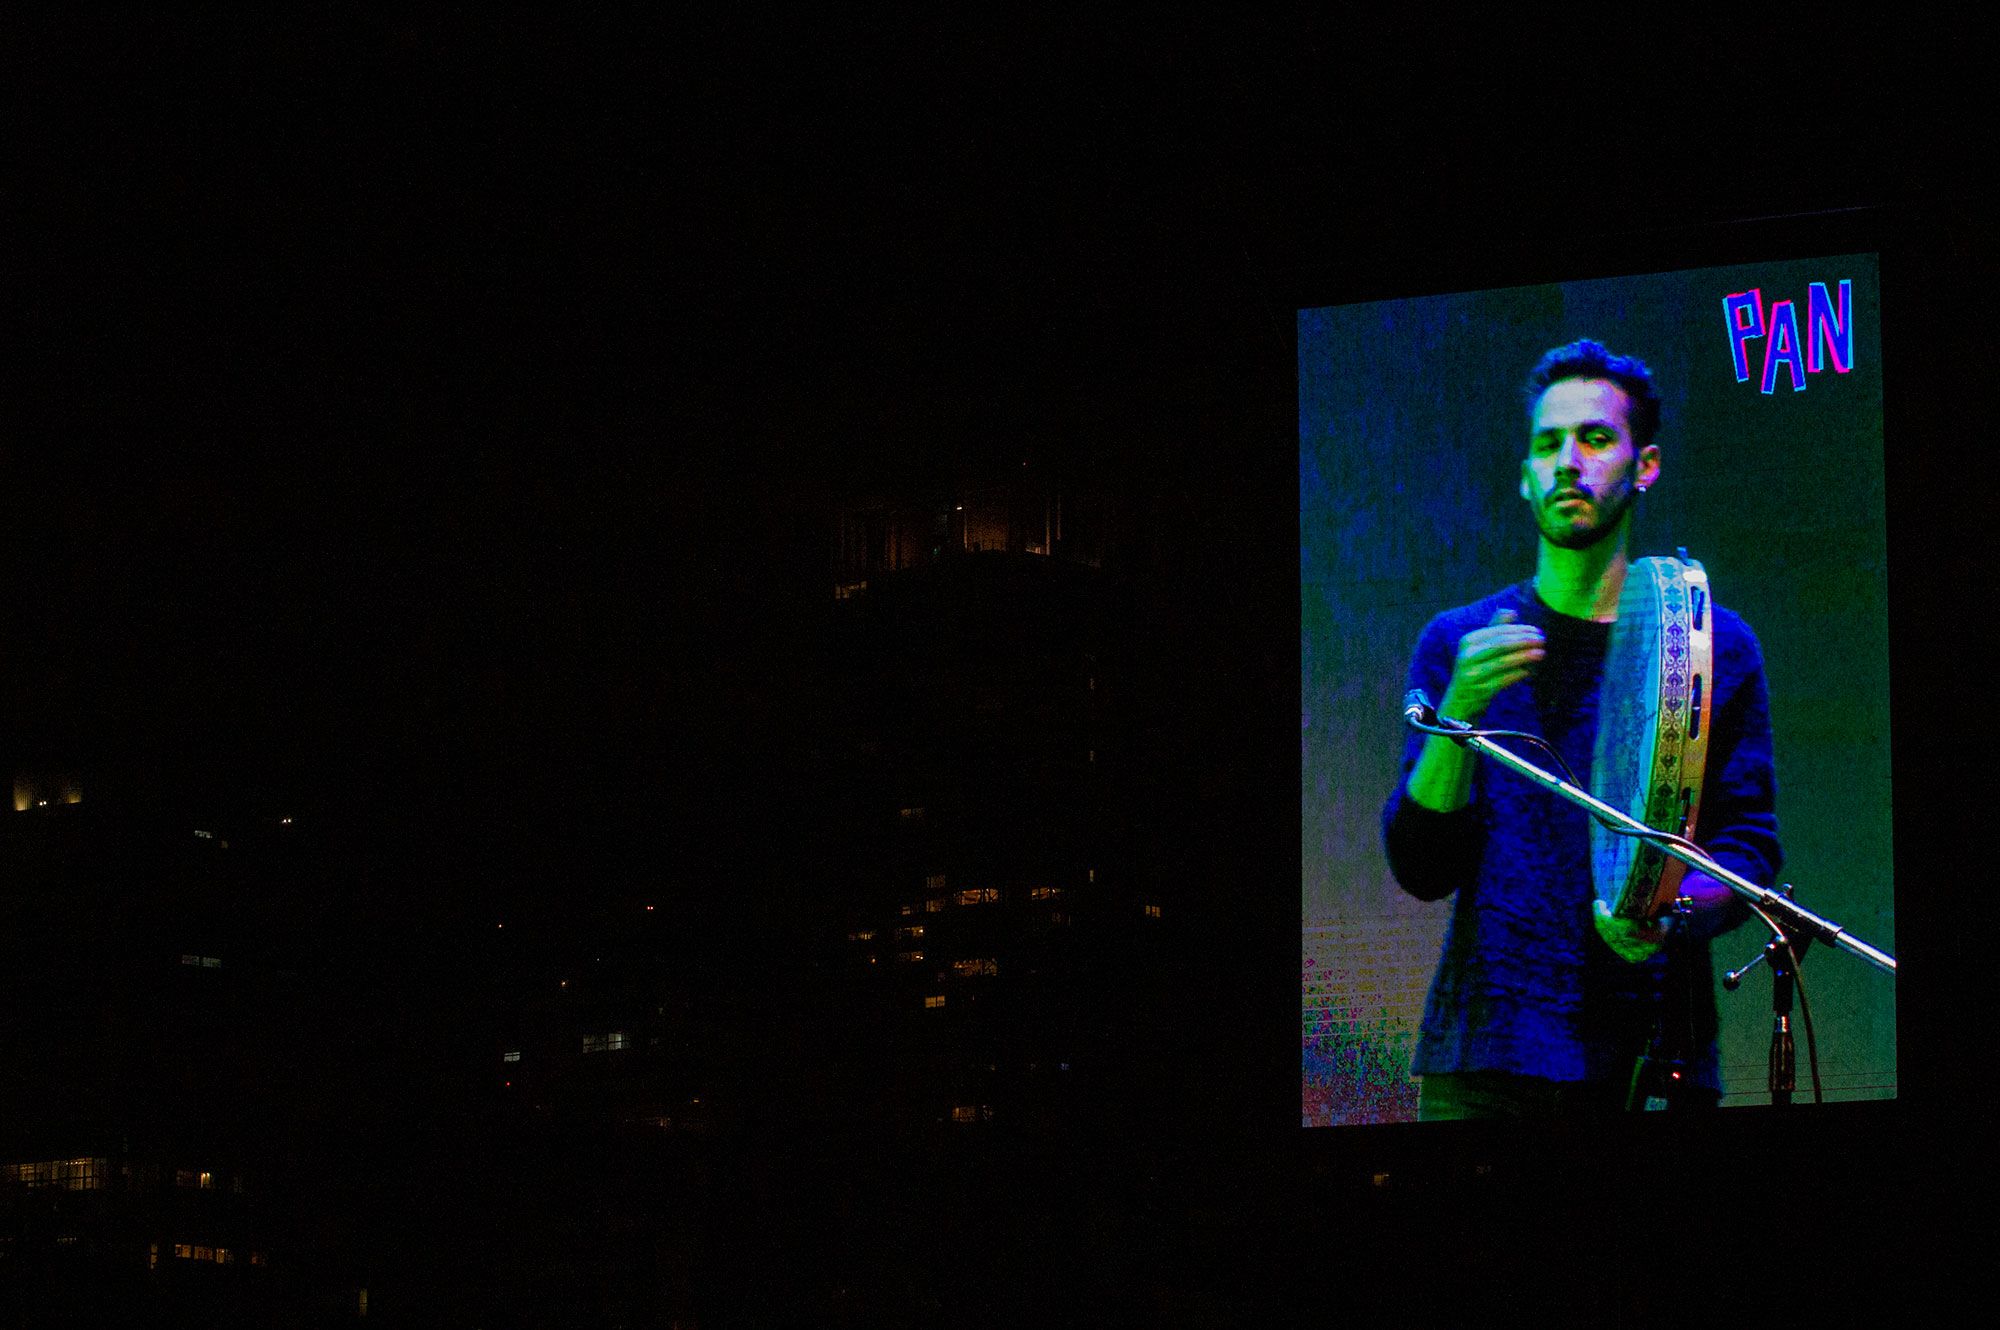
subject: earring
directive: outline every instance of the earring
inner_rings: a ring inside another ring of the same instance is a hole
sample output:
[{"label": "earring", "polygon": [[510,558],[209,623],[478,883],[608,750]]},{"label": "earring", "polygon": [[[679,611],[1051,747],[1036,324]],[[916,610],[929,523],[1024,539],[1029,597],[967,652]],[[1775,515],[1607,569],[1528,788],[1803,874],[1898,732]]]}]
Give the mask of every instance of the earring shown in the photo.
[{"label": "earring", "polygon": [[1643,494],[1647,492],[1648,486],[1642,483],[1637,485],[1636,489],[1639,494]]}]

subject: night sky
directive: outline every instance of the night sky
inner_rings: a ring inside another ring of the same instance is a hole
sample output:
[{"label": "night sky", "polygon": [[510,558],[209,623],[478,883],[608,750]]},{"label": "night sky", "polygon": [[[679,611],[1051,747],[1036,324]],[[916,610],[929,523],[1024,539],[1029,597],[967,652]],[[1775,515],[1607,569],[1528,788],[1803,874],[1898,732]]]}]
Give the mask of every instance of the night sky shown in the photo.
[{"label": "night sky", "polygon": [[[311,5],[279,15],[17,19],[5,42],[12,144],[4,496],[11,554],[6,664],[20,750],[82,765],[89,787],[145,802],[273,810],[279,803],[502,875],[578,849],[699,878],[769,829],[758,796],[793,766],[811,719],[832,502],[1027,460],[1117,488],[1181,545],[1144,574],[1184,590],[1187,639],[1236,643],[1248,691],[1286,693],[1295,650],[1291,308],[1447,281],[1487,256],[1564,254],[1724,217],[1953,198],[1965,180],[1949,130],[1948,49],[1764,30],[1732,46],[1649,37],[1650,61],[1600,59],[1607,37],[1516,32],[1421,40],[1386,21],[1271,19],[1150,25],[1088,16],[1024,25],[937,18],[896,29],[831,17],[789,29],[458,12],[383,21]],[[1277,722],[1252,782],[1294,779]],[[1891,88],[1916,71],[1948,91],[1912,104]]]}]

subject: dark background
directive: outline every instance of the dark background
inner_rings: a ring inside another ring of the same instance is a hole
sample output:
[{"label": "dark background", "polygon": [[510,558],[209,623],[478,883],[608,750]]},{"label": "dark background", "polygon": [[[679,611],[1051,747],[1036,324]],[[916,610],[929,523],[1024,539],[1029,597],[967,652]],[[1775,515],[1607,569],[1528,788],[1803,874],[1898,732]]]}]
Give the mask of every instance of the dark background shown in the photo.
[{"label": "dark background", "polygon": [[[1959,609],[1991,585],[1974,369],[1987,365],[1985,187],[1963,118],[1979,80],[1954,34],[1740,25],[1724,37],[1590,30],[1409,31],[1393,19],[947,21],[730,25],[442,10],[377,22],[328,6],[184,19],[134,12],[15,18],[4,42],[10,130],[5,470],[7,681],[16,747],[78,762],[101,790],[181,817],[180,805],[297,806],[354,864],[351,914],[380,942],[357,990],[357,1023],[414,1039],[448,1021],[474,963],[447,943],[470,919],[546,905],[582,881],[670,883],[695,966],[718,931],[784,937],[811,899],[784,813],[797,733],[812,723],[811,615],[824,597],[825,510],[843,494],[1033,452],[1123,490],[1159,533],[1148,589],[1160,606],[1189,840],[1227,848],[1239,883],[1187,988],[1204,995],[1177,1093],[1159,1102],[1155,1136],[1220,1195],[1265,1195],[1258,1277],[1332,1268],[1355,1306],[1395,1306],[1397,1254],[1437,1199],[1381,1201],[1367,1180],[1474,1157],[1370,1134],[1308,1152],[1296,1133],[1295,440],[1293,310],[1307,305],[1671,266],[1633,255],[1740,248],[1774,217],[1864,208],[1867,235],[1829,252],[1883,251],[1888,380],[1894,677],[1937,699],[1969,686],[1975,623]],[[1904,1039],[1905,1116],[1831,1128],[1782,1156],[1873,1160],[1869,1195],[1941,1186],[1968,1139],[1947,1090],[1959,1072]],[[1949,899],[1971,792],[1926,760],[1943,721],[1897,717],[1897,790],[1916,795],[1897,880],[1919,900]],[[1922,969],[1901,994],[1905,1029],[1942,1028],[1955,933],[1905,918],[1899,942]],[[383,1073],[378,1114],[423,1123],[449,1093]]]}]

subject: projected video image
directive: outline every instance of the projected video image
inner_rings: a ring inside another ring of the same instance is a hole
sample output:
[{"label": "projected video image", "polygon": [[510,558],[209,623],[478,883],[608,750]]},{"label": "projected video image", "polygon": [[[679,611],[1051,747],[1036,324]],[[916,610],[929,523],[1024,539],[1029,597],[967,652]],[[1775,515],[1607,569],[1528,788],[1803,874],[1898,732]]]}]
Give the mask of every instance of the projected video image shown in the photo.
[{"label": "projected video image", "polygon": [[[1847,255],[1309,309],[1299,312],[1302,731],[1302,1116],[1305,1126],[1719,1108],[1770,1102],[1773,999],[1789,1001],[1789,964],[1752,966],[1731,991],[1721,981],[1761,955],[1771,932],[1727,884],[1663,849],[1679,836],[1725,872],[1794,896],[1887,954],[1894,951],[1882,358],[1877,257]],[[1826,1100],[1895,1097],[1894,974],[1832,947],[1812,947],[1798,968],[1813,1013],[1819,1085]],[[1491,741],[1654,829],[1652,837],[1620,835],[1502,759],[1404,723],[1505,732]],[[1805,1029],[1795,1012],[1796,1100],[1812,1099]]]}]

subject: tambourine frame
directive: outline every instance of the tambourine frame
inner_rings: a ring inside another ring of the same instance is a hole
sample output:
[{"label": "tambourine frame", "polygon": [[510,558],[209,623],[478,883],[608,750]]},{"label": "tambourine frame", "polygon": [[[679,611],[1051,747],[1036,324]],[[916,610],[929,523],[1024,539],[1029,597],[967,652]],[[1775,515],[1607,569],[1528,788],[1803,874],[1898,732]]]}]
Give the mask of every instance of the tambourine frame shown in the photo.
[{"label": "tambourine frame", "polygon": [[[1713,603],[1706,569],[1684,555],[1640,558],[1629,566],[1606,658],[1599,697],[1599,720],[1591,773],[1591,794],[1653,829],[1694,839],[1712,715]],[[1647,918],[1668,910],[1676,896],[1687,866],[1640,838],[1616,835],[1594,821],[1591,830],[1593,884],[1597,896],[1620,918]]]}]

